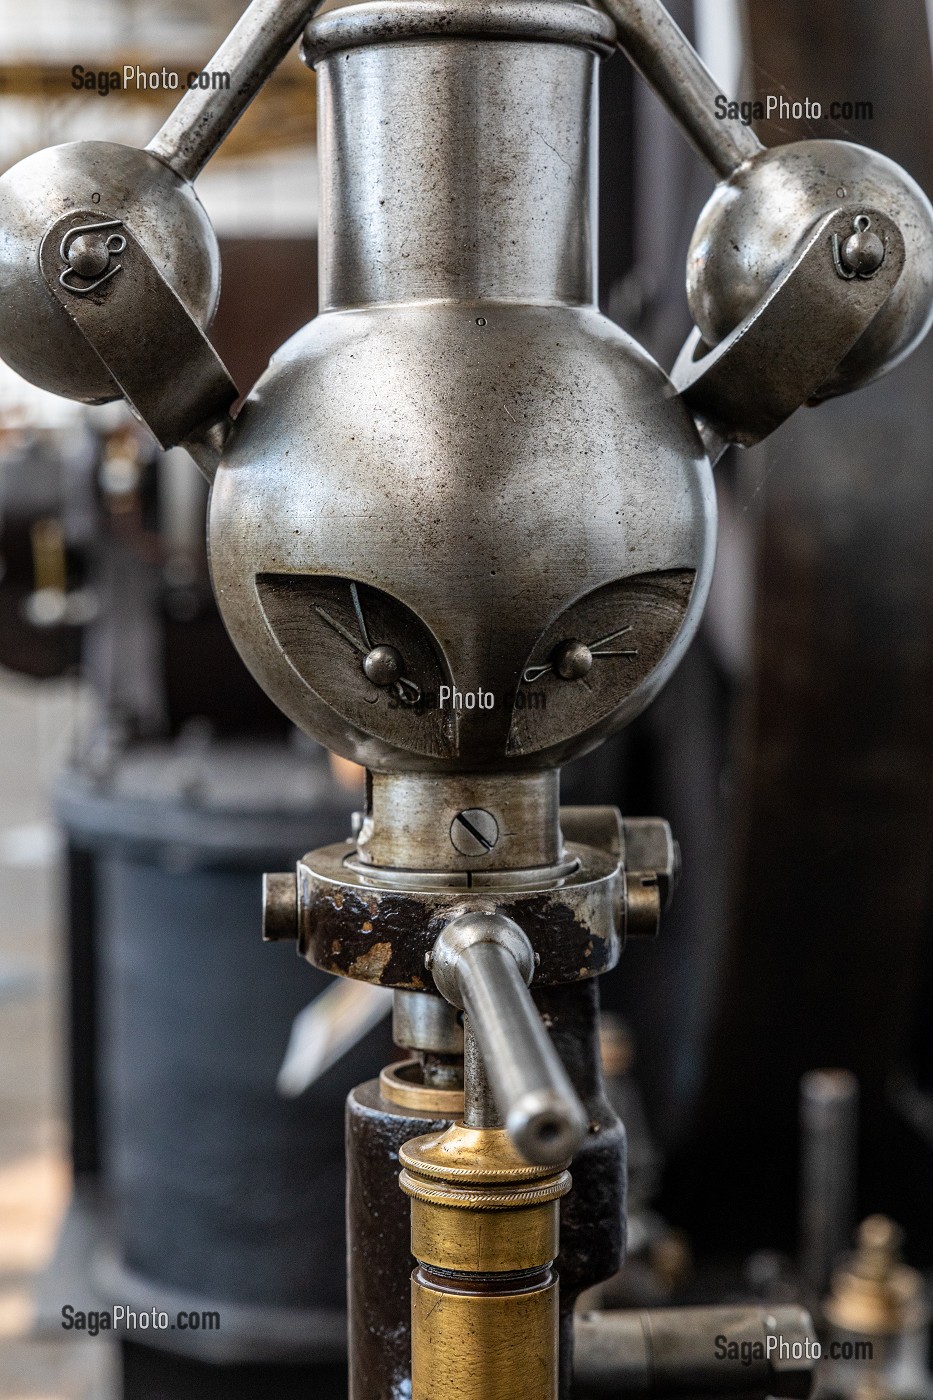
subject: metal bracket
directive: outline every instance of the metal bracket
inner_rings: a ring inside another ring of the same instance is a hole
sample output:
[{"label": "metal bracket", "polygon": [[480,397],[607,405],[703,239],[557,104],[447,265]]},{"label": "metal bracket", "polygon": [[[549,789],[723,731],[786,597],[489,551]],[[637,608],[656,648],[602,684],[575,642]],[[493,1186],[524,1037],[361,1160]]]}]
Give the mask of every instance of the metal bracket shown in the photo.
[{"label": "metal bracket", "polygon": [[183,442],[198,428],[225,415],[240,393],[207,337],[125,224],[97,211],[73,210],[48,229],[39,248],[39,263],[46,283],[138,415],[165,449]]},{"label": "metal bracket", "polygon": [[[904,239],[896,223],[880,211],[852,206],[837,209],[819,221],[784,274],[772,286],[757,308],[714,350],[706,350],[698,329],[689,337],[672,371],[673,383],[697,421],[705,442],[716,455],[730,442],[748,446],[762,440],[804,404],[813,399],[886,303],[902,272],[905,259]],[[856,218],[870,216],[872,228],[884,244],[884,260],[871,276],[848,279],[836,272],[836,248],[851,235]]]}]

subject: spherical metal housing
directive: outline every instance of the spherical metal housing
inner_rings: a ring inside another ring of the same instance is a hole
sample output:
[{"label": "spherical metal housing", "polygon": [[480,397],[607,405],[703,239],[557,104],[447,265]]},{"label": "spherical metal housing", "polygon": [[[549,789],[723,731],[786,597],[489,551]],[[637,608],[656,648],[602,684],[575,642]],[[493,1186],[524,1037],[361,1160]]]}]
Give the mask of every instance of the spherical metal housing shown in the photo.
[{"label": "spherical metal housing", "polygon": [[[113,143],[90,141],[52,147],[23,160],[0,177],[0,357],[27,380],[51,392],[92,404],[121,397],[119,389],[45,283],[37,254],[45,234],[62,216],[77,208],[98,211],[101,220],[123,220],[202,328],[209,326],[219,296],[220,266],[215,234],[192,186],[149,152]],[[94,247],[75,241],[71,247],[72,267],[75,259],[92,275]],[[146,306],[138,306],[132,325],[125,327],[127,338],[147,336]]]},{"label": "spherical metal housing", "polygon": [[895,219],[906,242],[906,266],[888,302],[821,392],[821,398],[845,392],[875,379],[901,361],[926,334],[933,319],[933,208],[918,184],[892,160],[859,145],[838,141],[813,139],[768,149],[746,163],[717,187],[701,215],[690,246],[687,268],[688,300],[695,321],[709,347],[717,345],[749,314],[789,263],[795,250],[818,218],[843,204],[876,208]]},{"label": "spherical metal housing", "polygon": [[[215,478],[210,509],[210,551],[215,593],[233,641],[263,688],[299,726],[342,755],[381,771],[449,771],[546,767],[588,749],[644,708],[672,672],[699,622],[712,570],[715,505],[710,468],[691,418],[658,366],[631,339],[592,308],[486,303],[480,317],[474,304],[395,305],[323,314],[283,346],[244,405]],[[421,689],[421,699],[369,682],[362,663],[369,647],[392,646],[402,658],[404,680]],[[593,668],[584,679],[563,679],[549,661],[561,641],[578,638],[593,646]],[[619,643],[595,645],[622,630]]]}]

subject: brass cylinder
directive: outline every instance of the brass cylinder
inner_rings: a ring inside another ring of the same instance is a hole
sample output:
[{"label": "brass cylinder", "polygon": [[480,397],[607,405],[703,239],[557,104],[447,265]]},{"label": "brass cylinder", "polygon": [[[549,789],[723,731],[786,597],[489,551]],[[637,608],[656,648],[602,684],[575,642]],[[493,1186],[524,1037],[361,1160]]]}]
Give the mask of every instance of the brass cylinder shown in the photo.
[{"label": "brass cylinder", "polygon": [[548,1282],[527,1291],[488,1295],[452,1291],[448,1288],[435,1286],[428,1271],[417,1269],[412,1280],[412,1400],[548,1400],[558,1400],[558,1284],[548,1269]]},{"label": "brass cylinder", "polygon": [[401,1186],[412,1201],[412,1252],[419,1264],[412,1277],[412,1400],[558,1400],[558,1283],[552,1267],[559,1247],[559,1201],[571,1185],[567,1170],[531,1164],[519,1157],[503,1129],[468,1128],[460,1122],[444,1132],[412,1140],[401,1149]]}]

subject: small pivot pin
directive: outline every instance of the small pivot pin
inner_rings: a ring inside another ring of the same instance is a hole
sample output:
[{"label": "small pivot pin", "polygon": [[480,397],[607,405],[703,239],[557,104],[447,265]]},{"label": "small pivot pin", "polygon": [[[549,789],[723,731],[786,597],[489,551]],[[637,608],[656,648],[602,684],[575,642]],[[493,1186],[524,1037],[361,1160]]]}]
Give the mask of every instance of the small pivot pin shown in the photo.
[{"label": "small pivot pin", "polygon": [[858,278],[865,280],[873,276],[884,261],[886,251],[884,243],[877,233],[872,230],[870,218],[866,215],[858,215],[853,222],[853,233],[843,242],[837,234],[833,234],[833,253],[836,270],[839,276],[847,280]]}]

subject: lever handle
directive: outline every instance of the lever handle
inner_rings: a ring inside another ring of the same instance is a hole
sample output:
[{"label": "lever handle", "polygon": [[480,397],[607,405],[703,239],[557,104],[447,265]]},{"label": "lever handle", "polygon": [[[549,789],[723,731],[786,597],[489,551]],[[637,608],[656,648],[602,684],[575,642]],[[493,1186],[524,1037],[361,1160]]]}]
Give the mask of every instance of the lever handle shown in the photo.
[{"label": "lever handle", "polygon": [[184,94],[146,149],[169,165],[181,177],[193,182],[298,38],[306,24],[320,6],[323,0],[253,0],[210,61],[209,69],[230,74],[229,87],[223,91],[191,89]]},{"label": "lever handle", "polygon": [[600,0],[616,25],[619,46],[668,109],[701,155],[721,178],[727,178],[744,162],[760,153],[763,148],[751,128],[738,120],[717,117],[716,104],[723,94],[702,60],[660,0]]},{"label": "lever handle", "polygon": [[471,913],[460,916],[447,925],[434,946],[430,963],[436,986],[446,998],[465,1012],[483,1060],[492,1093],[514,1146],[530,1163],[554,1165],[569,1161],[582,1142],[587,1128],[586,1114],[542,1022],[528,988],[534,968],[534,957],[530,942],[518,925],[502,915]]}]

